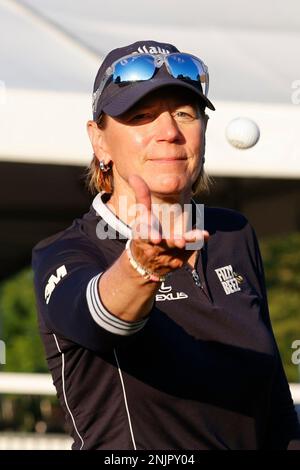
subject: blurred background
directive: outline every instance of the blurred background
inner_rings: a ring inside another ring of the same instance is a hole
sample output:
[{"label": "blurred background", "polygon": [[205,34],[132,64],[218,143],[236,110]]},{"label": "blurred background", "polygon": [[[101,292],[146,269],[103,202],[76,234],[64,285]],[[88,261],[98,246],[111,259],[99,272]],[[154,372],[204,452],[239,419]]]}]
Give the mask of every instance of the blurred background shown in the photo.
[{"label": "blurred background", "polygon": [[[206,170],[214,180],[212,191],[198,202],[240,210],[248,217],[259,238],[265,267],[270,309],[274,329],[295,402],[300,406],[300,365],[291,356],[300,345],[300,71],[299,61],[300,41],[300,4],[298,0],[251,0],[218,0],[152,1],[148,3],[135,0],[105,2],[101,0],[0,0],[0,212],[0,348],[1,358],[0,371],[0,449],[70,449],[71,439],[67,437],[62,414],[47,369],[37,329],[32,271],[30,267],[32,247],[40,240],[66,227],[89,208],[91,200],[84,183],[84,174],[92,155],[86,131],[86,121],[91,118],[91,96],[94,77],[103,58],[109,50],[144,38],[173,43],[181,50],[200,56],[210,68],[210,98],[216,106],[216,112],[210,112],[207,136]],[[225,129],[230,120],[240,116],[250,117],[260,126],[261,139],[253,149],[240,151],[230,146],[225,138]]]}]

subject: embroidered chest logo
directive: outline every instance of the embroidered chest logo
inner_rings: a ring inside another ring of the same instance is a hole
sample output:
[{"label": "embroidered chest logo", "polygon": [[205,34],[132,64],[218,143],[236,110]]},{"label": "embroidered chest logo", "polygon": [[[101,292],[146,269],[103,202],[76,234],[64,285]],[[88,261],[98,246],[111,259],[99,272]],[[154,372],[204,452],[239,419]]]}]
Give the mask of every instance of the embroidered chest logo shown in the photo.
[{"label": "embroidered chest logo", "polygon": [[174,300],[179,300],[183,299],[188,298],[187,294],[183,292],[179,292],[173,293],[172,291],[172,287],[170,286],[165,286],[163,281],[161,285],[161,286],[158,292],[159,292],[156,296],[156,301],[162,301],[169,300],[167,301]]},{"label": "embroidered chest logo", "polygon": [[239,286],[239,284],[243,281],[243,277],[241,275],[234,272],[233,269],[232,265],[229,265],[215,269],[215,271],[221,283],[226,294],[227,295],[234,293],[241,290]]},{"label": "embroidered chest logo", "polygon": [[45,298],[46,304],[48,304],[53,291],[59,282],[67,273],[67,271],[65,265],[63,265],[56,269],[56,277],[53,273],[48,280],[47,284],[45,288]]}]

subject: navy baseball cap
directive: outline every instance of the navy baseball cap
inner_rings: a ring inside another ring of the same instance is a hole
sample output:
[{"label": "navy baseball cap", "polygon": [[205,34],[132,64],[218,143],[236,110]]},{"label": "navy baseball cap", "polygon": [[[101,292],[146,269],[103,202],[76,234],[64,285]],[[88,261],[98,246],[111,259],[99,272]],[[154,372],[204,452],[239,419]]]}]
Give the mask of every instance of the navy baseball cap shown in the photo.
[{"label": "navy baseball cap", "polygon": [[102,84],[107,72],[115,62],[124,57],[131,54],[168,54],[181,52],[175,46],[167,43],[162,43],[150,40],[136,42],[127,46],[115,49],[108,53],[101,65],[96,76],[94,84],[93,93],[94,100],[93,105],[93,119],[96,121],[103,112],[113,117],[118,117],[127,111],[140,100],[150,93],[160,88],[170,86],[178,86],[192,91],[199,97],[199,101],[212,110],[216,110],[213,105],[203,92],[200,82],[186,81],[173,77],[168,71],[164,65],[156,72],[152,78],[148,80],[128,82],[126,85],[117,83],[109,79],[98,97],[97,92]]}]

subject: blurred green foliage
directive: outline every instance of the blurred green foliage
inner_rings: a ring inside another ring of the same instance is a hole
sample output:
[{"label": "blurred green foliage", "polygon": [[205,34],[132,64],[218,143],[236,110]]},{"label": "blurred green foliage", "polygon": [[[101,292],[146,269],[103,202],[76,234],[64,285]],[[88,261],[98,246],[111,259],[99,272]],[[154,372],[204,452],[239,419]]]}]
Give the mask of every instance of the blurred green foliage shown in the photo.
[{"label": "blurred green foliage", "polygon": [[296,340],[300,340],[300,233],[296,232],[285,236],[269,237],[259,241],[264,263],[265,273],[268,292],[269,307],[273,328],[280,351],[287,376],[290,382],[300,382],[300,365],[296,365],[292,363],[291,358],[293,352],[292,343]]},{"label": "blurred green foliage", "polygon": [[38,331],[36,309],[33,285],[33,274],[31,268],[26,268],[13,277],[3,282],[0,287],[0,338],[5,341],[6,347],[6,364],[0,366],[0,371],[29,372],[44,372],[48,371],[46,363],[44,351]]},{"label": "blurred green foliage", "polygon": [[[293,233],[283,237],[274,237],[260,240],[260,245],[264,262],[270,311],[273,327],[288,378],[290,382],[299,382],[299,366],[292,364],[291,359],[293,351],[292,344],[296,339],[300,340],[300,233]],[[48,370],[45,360],[42,344],[38,333],[32,271],[28,268],[19,273],[14,277],[3,282],[0,287],[0,338],[6,342],[6,352],[7,364],[1,366],[0,370],[7,371],[43,372]]]}]

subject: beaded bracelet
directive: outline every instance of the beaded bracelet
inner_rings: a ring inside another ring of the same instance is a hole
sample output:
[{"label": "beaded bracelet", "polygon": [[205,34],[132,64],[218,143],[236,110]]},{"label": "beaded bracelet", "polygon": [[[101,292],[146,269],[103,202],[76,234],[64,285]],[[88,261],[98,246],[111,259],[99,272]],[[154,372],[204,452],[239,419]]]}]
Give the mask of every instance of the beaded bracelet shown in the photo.
[{"label": "beaded bracelet", "polygon": [[131,239],[129,239],[126,244],[126,249],[129,260],[129,261],[132,266],[143,278],[156,282],[164,282],[166,278],[166,275],[159,275],[152,272],[143,267],[135,260],[132,254],[130,247]]}]

